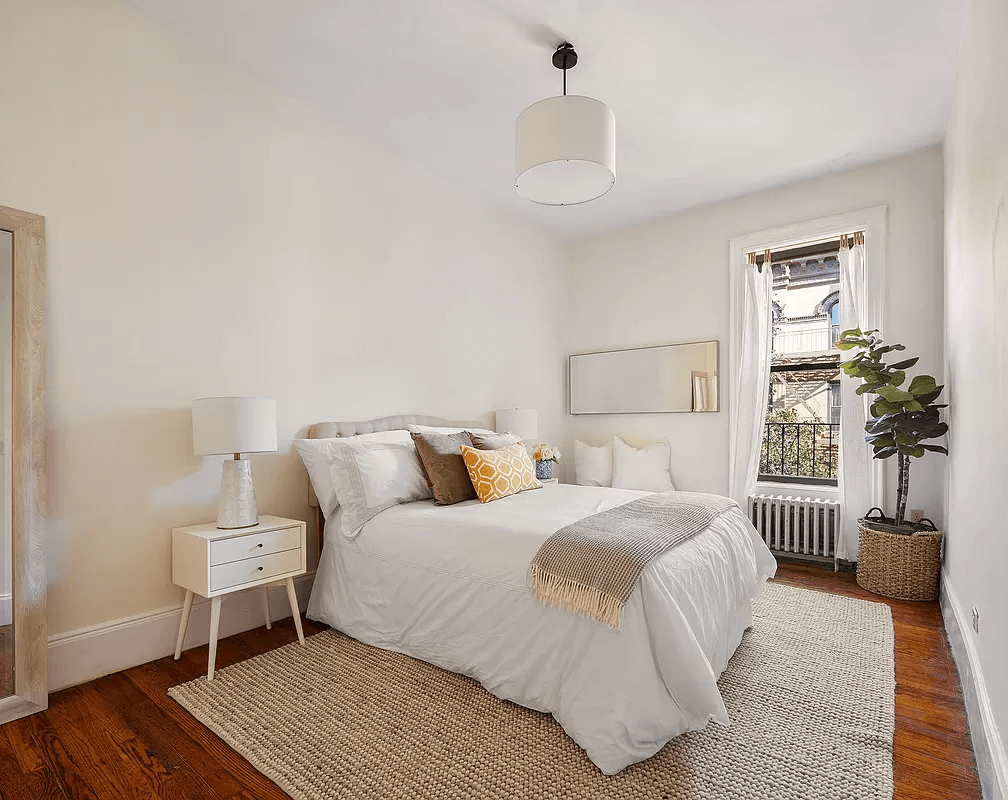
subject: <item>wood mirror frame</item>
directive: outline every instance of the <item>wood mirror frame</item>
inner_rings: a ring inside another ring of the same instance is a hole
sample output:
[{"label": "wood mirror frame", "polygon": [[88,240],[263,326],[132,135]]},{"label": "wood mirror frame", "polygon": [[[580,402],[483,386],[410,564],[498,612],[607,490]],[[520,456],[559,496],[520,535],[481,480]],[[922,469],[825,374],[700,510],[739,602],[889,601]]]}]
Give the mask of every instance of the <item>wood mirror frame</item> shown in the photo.
[{"label": "wood mirror frame", "polygon": [[12,336],[12,531],[12,617],[14,625],[14,693],[0,700],[0,724],[46,709],[48,700],[45,540],[46,488],[45,435],[46,330],[45,325],[45,228],[44,217],[0,206],[0,230],[11,232],[13,249]]}]

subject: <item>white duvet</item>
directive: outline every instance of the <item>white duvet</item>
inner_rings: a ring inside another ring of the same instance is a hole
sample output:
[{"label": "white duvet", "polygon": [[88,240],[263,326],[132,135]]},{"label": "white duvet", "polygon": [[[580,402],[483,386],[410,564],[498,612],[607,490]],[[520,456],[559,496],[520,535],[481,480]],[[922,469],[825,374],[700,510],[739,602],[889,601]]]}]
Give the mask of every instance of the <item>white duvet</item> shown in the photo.
[{"label": "white duvet", "polygon": [[752,621],[752,600],[776,569],[775,559],[739,509],[724,513],[707,529],[670,550],[646,568],[625,607],[621,632],[565,610],[541,606],[529,589],[526,572],[541,543],[560,527],[642,496],[642,492],[596,487],[557,485],[484,504],[474,501],[441,508],[426,500],[390,508],[371,519],[353,540],[335,533],[327,536],[308,608],[308,616],[369,644],[398,651],[475,679],[496,696],[552,715],[606,775],[657,753],[672,737],[714,722],[730,724],[716,681]]}]

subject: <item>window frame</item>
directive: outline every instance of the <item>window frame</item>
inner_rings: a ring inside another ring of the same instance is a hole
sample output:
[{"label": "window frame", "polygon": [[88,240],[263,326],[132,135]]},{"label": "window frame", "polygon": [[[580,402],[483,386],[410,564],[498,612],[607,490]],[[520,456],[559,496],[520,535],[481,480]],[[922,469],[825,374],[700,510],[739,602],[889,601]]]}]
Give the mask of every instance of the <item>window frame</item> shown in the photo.
[{"label": "window frame", "polygon": [[[746,253],[789,249],[809,242],[826,241],[860,229],[865,232],[867,318],[869,327],[883,329],[884,315],[884,296],[887,244],[887,206],[880,205],[845,213],[768,229],[730,238],[729,249],[730,338],[729,343],[729,367],[727,377],[728,392],[724,407],[730,414],[734,412],[742,344],[741,340],[742,330],[740,315],[744,305]],[[874,497],[885,497],[886,473],[883,462],[872,458],[870,469]],[[736,425],[729,424],[729,456],[735,449]],[[792,484],[788,485],[819,487],[810,483]],[[734,468],[729,459],[729,472]],[[758,485],[769,483],[759,479]]]}]

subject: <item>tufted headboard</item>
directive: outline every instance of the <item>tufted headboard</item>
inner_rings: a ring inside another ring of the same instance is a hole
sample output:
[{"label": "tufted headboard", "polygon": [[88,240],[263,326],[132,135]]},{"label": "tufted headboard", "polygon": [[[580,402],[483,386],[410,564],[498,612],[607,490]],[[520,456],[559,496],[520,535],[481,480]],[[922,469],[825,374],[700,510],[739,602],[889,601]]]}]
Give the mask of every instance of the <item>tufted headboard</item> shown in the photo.
[{"label": "tufted headboard", "polygon": [[[369,433],[393,430],[407,430],[409,425],[444,426],[450,426],[454,424],[440,418],[422,415],[395,415],[359,422],[323,422],[312,425],[309,429],[307,438],[313,439],[324,438],[342,438]],[[455,424],[457,428],[463,424]],[[468,425],[473,423],[464,423]]]}]

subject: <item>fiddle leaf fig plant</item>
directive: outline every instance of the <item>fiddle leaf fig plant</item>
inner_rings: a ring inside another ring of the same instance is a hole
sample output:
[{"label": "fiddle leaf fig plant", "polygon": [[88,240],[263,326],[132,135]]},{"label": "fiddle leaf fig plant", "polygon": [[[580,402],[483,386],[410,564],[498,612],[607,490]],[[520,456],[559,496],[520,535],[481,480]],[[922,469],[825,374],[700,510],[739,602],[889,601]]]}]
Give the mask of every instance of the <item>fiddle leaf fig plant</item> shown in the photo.
[{"label": "fiddle leaf fig plant", "polygon": [[859,396],[869,392],[877,397],[870,405],[870,416],[866,424],[866,442],[872,446],[874,459],[887,459],[896,455],[898,461],[898,476],[897,505],[894,523],[900,527],[904,525],[909,484],[910,459],[922,457],[928,452],[948,453],[944,446],[926,442],[946,435],[949,426],[940,419],[940,410],[947,405],[936,403],[944,388],[931,375],[915,375],[906,386],[908,370],[917,364],[919,359],[915,357],[888,364],[885,359],[889,354],[904,351],[903,344],[884,344],[878,330],[863,331],[856,328],[842,332],[836,345],[841,351],[858,350],[857,354],[843,364],[842,368],[848,376],[863,380],[856,392]]}]

